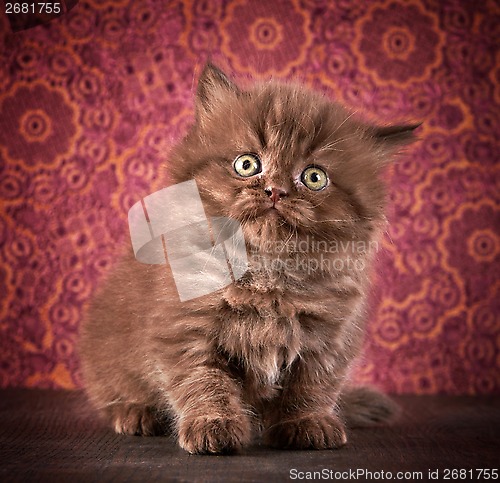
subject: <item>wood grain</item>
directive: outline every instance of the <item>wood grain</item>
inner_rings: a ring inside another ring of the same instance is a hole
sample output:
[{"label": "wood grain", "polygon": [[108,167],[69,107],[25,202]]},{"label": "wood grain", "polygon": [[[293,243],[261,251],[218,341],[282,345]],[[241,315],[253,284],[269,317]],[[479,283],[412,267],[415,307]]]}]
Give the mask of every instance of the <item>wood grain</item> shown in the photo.
[{"label": "wood grain", "polygon": [[449,468],[498,468],[500,449],[500,397],[399,396],[396,400],[404,407],[401,419],[393,427],[351,430],[348,446],[339,450],[329,451],[281,451],[255,445],[234,456],[191,456],[182,451],[169,436],[152,438],[116,435],[99,420],[89,406],[81,392],[19,389],[0,390],[0,481],[86,481],[112,482],[119,481],[135,482],[152,481],[209,482],[220,481],[263,482],[291,481],[289,471],[293,468],[299,471],[320,471],[324,469],[338,471],[365,469],[371,471],[390,471],[394,473],[401,471],[423,471],[425,481],[429,470]]}]

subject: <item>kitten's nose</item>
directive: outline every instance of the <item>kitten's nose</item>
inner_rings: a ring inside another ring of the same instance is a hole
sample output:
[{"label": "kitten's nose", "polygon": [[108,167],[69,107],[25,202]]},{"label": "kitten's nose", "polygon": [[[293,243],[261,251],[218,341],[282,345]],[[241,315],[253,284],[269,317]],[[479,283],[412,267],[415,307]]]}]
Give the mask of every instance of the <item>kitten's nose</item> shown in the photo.
[{"label": "kitten's nose", "polygon": [[270,197],[274,204],[282,198],[288,195],[287,191],[281,188],[275,187],[269,187],[264,190],[266,194]]}]

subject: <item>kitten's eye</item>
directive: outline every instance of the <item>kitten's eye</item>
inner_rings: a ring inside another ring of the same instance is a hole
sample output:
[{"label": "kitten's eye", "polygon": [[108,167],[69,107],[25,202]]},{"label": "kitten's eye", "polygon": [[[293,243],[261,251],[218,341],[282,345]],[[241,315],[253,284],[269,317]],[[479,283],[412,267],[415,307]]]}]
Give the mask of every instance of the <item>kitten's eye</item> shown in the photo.
[{"label": "kitten's eye", "polygon": [[328,182],[328,177],[325,171],[320,168],[316,167],[307,167],[303,172],[301,176],[301,180],[304,185],[310,189],[314,191],[318,191],[323,189],[327,186]]},{"label": "kitten's eye", "polygon": [[237,157],[234,162],[234,168],[237,174],[243,177],[249,177],[257,174],[261,172],[261,163],[257,155],[251,154],[244,154]]}]

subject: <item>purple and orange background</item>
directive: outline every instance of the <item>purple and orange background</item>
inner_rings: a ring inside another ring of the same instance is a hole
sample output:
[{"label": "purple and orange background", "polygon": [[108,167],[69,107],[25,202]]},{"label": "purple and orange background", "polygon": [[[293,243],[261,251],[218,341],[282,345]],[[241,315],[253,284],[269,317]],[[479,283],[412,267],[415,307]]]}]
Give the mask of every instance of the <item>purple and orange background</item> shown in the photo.
[{"label": "purple and orange background", "polygon": [[423,121],[419,141],[394,165],[388,177],[391,184],[390,225],[380,250],[365,355],[356,377],[396,393],[500,393],[499,201],[500,7],[497,1],[410,0],[178,1],[85,0],[51,22],[14,33],[5,14],[0,16],[0,386],[79,388],[80,384],[75,344],[82,310],[116,258],[118,245],[128,236],[127,211],[136,200],[160,188],[157,176],[160,165],[168,161],[168,150],[186,131],[193,118],[193,98],[197,76],[208,57],[242,79],[298,79],[375,121],[390,123],[404,120]]}]

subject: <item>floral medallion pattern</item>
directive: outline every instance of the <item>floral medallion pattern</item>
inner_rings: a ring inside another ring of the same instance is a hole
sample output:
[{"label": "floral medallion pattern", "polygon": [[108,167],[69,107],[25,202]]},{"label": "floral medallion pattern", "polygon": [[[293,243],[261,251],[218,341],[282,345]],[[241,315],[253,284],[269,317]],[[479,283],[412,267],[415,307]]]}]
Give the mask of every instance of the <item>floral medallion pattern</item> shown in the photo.
[{"label": "floral medallion pattern", "polygon": [[158,189],[158,170],[168,162],[168,152],[193,121],[193,87],[204,62],[209,58],[245,82],[247,77],[302,80],[375,122],[423,121],[419,138],[386,174],[389,182],[389,226],[378,253],[365,353],[355,373],[359,382],[372,383],[395,393],[500,393],[500,282],[500,156],[498,140],[500,95],[499,4],[493,1],[471,2],[456,0],[336,0],[219,0],[143,0],[80,0],[68,13],[44,25],[17,32],[9,31],[8,19],[0,15],[0,386],[56,387],[75,388],[81,385],[76,341],[80,320],[91,295],[116,262],[116,248],[127,236],[127,211],[141,197]]},{"label": "floral medallion pattern", "polygon": [[222,50],[240,70],[257,75],[269,75],[280,76],[288,74],[293,67],[304,62],[308,48],[311,42],[311,32],[308,27],[308,17],[298,5],[298,2],[286,0],[276,0],[271,7],[264,2],[235,1],[228,4],[228,14],[222,25],[223,33]]},{"label": "floral medallion pattern", "polygon": [[432,68],[441,62],[442,32],[435,28],[435,18],[423,11],[419,3],[402,2],[390,2],[383,6],[378,2],[372,2],[374,7],[368,14],[360,20],[356,30],[358,35],[357,42],[360,59],[365,68],[375,76],[381,82],[391,82],[395,84],[406,84],[411,80],[421,80],[429,77]]}]

